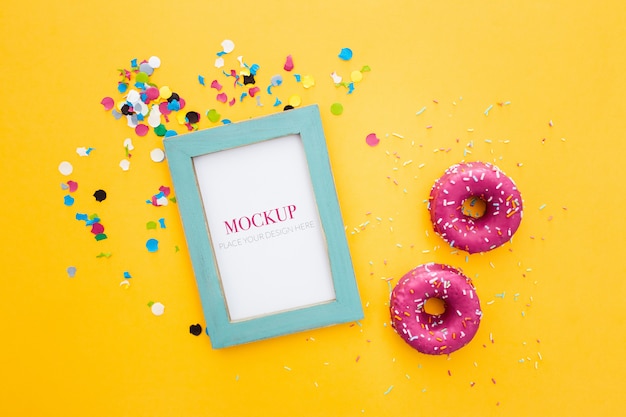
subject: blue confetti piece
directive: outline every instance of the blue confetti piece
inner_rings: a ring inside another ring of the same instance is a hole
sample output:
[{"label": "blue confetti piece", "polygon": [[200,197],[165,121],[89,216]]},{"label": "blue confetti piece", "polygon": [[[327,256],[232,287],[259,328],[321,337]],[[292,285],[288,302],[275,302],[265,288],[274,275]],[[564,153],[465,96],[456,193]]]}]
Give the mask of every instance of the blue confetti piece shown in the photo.
[{"label": "blue confetti piece", "polygon": [[136,59],[132,59],[131,62],[131,67],[137,67],[137,59],[135,58]]},{"label": "blue confetti piece", "polygon": [[294,74],[294,76],[297,82],[300,82],[301,80],[301,75],[299,74]]},{"label": "blue confetti piece", "polygon": [[347,61],[351,59],[353,55],[353,53],[351,49],[347,48],[342,48],[338,56],[341,59]]},{"label": "blue confetti piece", "polygon": [[164,218],[160,218],[158,221],[160,225],[161,228],[164,229],[166,228],[165,224],[165,220]]},{"label": "blue confetti piece", "polygon": [[248,94],[245,92],[243,92],[240,97],[240,102],[243,101],[243,100]]},{"label": "blue confetti piece", "polygon": [[172,111],[176,111],[180,110],[180,104],[178,100],[175,99],[168,103],[167,108],[168,110]]},{"label": "blue confetti piece", "polygon": [[273,106],[276,107],[282,104],[281,100],[278,98],[277,97]]},{"label": "blue confetti piece", "polygon": [[222,122],[224,125],[232,123],[231,122],[231,120],[227,119],[223,119]]},{"label": "blue confetti piece", "polygon": [[64,202],[65,206],[71,206],[74,204],[75,200],[72,196],[68,195],[67,195],[65,196],[64,197]]},{"label": "blue confetti piece", "polygon": [[129,272],[125,271],[124,270],[123,275],[125,279],[129,279],[132,278],[132,277]]},{"label": "blue confetti piece", "polygon": [[253,64],[249,69],[251,74],[253,75],[257,75],[256,74],[260,68],[261,67],[257,64]]},{"label": "blue confetti piece", "polygon": [[354,85],[354,83],[352,82],[348,84],[348,94],[352,94],[355,88]]},{"label": "blue confetti piece", "polygon": [[146,243],[146,247],[149,252],[153,253],[157,251],[158,251],[158,240],[151,238],[153,239],[149,239]]},{"label": "blue confetti piece", "polygon": [[138,89],[143,89],[141,90],[145,89],[145,83],[141,82],[136,82],[135,85]]},{"label": "blue confetti piece", "polygon": [[171,137],[176,136],[178,135],[176,131],[172,130],[168,130],[167,132],[166,130],[165,137]]},{"label": "blue confetti piece", "polygon": [[198,80],[201,85],[205,86],[205,79],[202,75],[198,75]]},{"label": "blue confetti piece", "polygon": [[88,215],[86,214],[81,213],[77,213],[75,217],[76,217],[76,220],[85,221],[89,220],[88,219]]},{"label": "blue confetti piece", "polygon": [[215,54],[219,57],[220,57],[226,54],[226,52],[222,51],[218,52]]},{"label": "blue confetti piece", "polygon": [[125,93],[127,91],[128,85],[125,83],[119,83],[118,86],[118,91],[121,93]]}]

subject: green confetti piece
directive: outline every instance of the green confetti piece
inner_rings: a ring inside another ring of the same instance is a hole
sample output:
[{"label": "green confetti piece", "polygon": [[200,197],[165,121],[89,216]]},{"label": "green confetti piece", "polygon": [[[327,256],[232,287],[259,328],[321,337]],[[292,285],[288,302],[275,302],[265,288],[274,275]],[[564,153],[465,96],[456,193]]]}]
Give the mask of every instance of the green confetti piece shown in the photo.
[{"label": "green confetti piece", "polygon": [[331,106],[330,110],[333,115],[337,115],[337,116],[342,114],[344,109],[342,104],[340,103],[333,103]]},{"label": "green confetti piece", "polygon": [[150,230],[157,229],[157,223],[153,221],[148,221],[146,225],[147,230]]},{"label": "green confetti piece", "polygon": [[215,109],[210,109],[206,114],[208,118],[211,122],[215,123],[219,121],[221,116],[220,115]]}]

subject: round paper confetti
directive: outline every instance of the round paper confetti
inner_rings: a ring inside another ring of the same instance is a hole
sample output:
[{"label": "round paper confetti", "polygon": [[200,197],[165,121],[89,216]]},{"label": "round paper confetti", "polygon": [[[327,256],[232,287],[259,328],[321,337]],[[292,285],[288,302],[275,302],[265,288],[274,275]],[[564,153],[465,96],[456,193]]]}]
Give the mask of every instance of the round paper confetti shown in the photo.
[{"label": "round paper confetti", "polygon": [[148,76],[152,75],[155,69],[146,62],[145,62],[141,64],[140,63],[139,70],[140,72],[145,74]]},{"label": "round paper confetti", "polygon": [[71,180],[67,182],[68,188],[70,193],[72,193],[76,191],[78,187],[78,183],[77,183],[74,181]]},{"label": "round paper confetti", "polygon": [[104,226],[100,223],[94,223],[92,226],[91,233],[97,235],[103,233],[105,229],[104,230]]},{"label": "round paper confetti", "polygon": [[159,316],[163,315],[164,311],[164,307],[165,308],[163,304],[159,302],[154,302],[150,307],[152,312],[155,316]]},{"label": "round paper confetti", "polygon": [[146,125],[144,124],[138,124],[135,128],[135,133],[139,136],[141,137],[146,135],[148,133],[149,129],[150,128]]},{"label": "round paper confetti", "polygon": [[59,171],[61,174],[66,176],[70,175],[73,171],[73,167],[71,163],[66,161],[64,161],[60,163],[58,167]]},{"label": "round paper confetti", "polygon": [[339,56],[340,59],[347,61],[351,59],[353,55],[353,53],[351,49],[347,48],[342,48],[338,56]]},{"label": "round paper confetti", "polygon": [[71,278],[75,277],[76,271],[77,270],[75,266],[69,266],[67,269],[67,273],[69,278]]},{"label": "round paper confetti", "polygon": [[199,336],[202,332],[202,326],[198,323],[199,324],[194,324],[190,325],[189,330],[190,334],[194,335],[195,336]]},{"label": "round paper confetti", "polygon": [[120,168],[124,171],[128,171],[130,167],[130,161],[126,160],[128,159],[122,159],[119,164]]},{"label": "round paper confetti", "polygon": [[150,152],[150,156],[151,160],[158,163],[163,161],[165,159],[165,155],[164,151],[159,148],[155,148]]},{"label": "round paper confetti", "polygon": [[333,103],[331,106],[330,110],[333,115],[340,115],[342,114],[344,109],[342,104],[340,103]]},{"label": "round paper confetti", "polygon": [[219,121],[221,116],[220,115],[215,109],[211,109],[207,112],[207,116],[210,121],[214,123],[218,122]]},{"label": "round paper confetti", "polygon": [[363,76],[363,75],[360,71],[356,70],[351,72],[351,80],[354,82],[359,82],[362,80]]},{"label": "round paper confetti", "polygon": [[67,195],[65,196],[64,197],[64,205],[67,206],[71,206],[73,205],[75,200],[72,196],[68,195]]},{"label": "round paper confetti", "polygon": [[235,47],[235,45],[233,41],[227,39],[222,42],[221,45],[225,53],[229,53],[233,51]]},{"label": "round paper confetti", "polygon": [[303,87],[305,88],[309,88],[315,85],[315,81],[313,77],[309,75],[305,75],[302,80]]},{"label": "round paper confetti", "polygon": [[157,251],[158,251],[158,240],[151,238],[153,239],[149,239],[146,243],[146,247],[149,252],[153,253]]},{"label": "round paper confetti", "polygon": [[297,107],[301,105],[301,97],[298,95],[292,95],[289,99],[289,105],[294,106],[292,107]]},{"label": "round paper confetti", "polygon": [[106,97],[102,99],[101,103],[104,107],[105,110],[111,110],[114,106],[114,102],[113,98],[109,97]]},{"label": "round paper confetti", "polygon": [[155,69],[160,67],[161,63],[161,62],[160,58],[156,56],[153,56],[148,59],[148,63],[151,67]]},{"label": "round paper confetti", "polygon": [[107,197],[107,195],[105,191],[101,189],[100,189],[96,191],[95,191],[93,195],[96,200],[96,201],[100,202],[104,201]]},{"label": "round paper confetti", "polygon": [[377,137],[375,133],[372,133],[366,136],[366,142],[369,146],[373,146],[371,147],[378,145],[379,141],[381,141]]},{"label": "round paper confetti", "polygon": [[[170,98],[172,96],[172,92],[170,88],[167,86],[162,86],[159,90],[160,97],[166,100]],[[163,114],[162,108],[161,111]]]}]

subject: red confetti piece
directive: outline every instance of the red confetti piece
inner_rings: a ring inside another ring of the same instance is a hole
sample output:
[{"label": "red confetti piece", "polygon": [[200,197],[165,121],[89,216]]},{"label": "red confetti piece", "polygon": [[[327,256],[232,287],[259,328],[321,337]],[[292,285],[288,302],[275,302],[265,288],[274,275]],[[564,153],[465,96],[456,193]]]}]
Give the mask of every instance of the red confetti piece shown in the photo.
[{"label": "red confetti piece", "polygon": [[219,93],[216,98],[218,102],[226,103],[228,99],[226,94],[224,93]]}]

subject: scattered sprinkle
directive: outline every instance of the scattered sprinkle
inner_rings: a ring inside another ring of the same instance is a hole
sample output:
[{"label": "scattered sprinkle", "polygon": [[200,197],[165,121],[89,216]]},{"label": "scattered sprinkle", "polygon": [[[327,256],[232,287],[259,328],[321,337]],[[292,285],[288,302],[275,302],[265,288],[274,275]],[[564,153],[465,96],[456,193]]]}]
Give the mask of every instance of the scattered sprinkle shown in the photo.
[{"label": "scattered sprinkle", "polygon": [[69,278],[74,278],[77,270],[75,266],[70,266],[66,269]]}]

